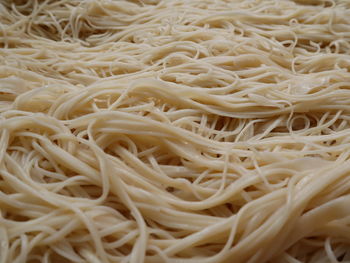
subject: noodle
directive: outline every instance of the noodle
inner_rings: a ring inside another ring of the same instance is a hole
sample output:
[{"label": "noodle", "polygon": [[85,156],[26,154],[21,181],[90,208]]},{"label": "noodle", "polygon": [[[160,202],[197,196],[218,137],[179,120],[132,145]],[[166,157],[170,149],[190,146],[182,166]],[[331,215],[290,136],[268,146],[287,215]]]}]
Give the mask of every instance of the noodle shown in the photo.
[{"label": "noodle", "polygon": [[118,1],[108,0],[29,0],[3,0],[0,6],[0,263],[117,262],[184,263],[251,262],[295,263],[350,262],[350,19],[350,5],[348,0],[314,0],[310,1],[274,0],[122,0]]}]

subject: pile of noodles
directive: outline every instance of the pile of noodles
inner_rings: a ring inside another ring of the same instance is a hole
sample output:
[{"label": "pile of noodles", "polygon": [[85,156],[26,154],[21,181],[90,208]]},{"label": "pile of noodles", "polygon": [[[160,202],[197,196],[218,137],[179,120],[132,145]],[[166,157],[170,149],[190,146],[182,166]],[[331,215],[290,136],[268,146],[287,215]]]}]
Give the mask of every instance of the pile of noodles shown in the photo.
[{"label": "pile of noodles", "polygon": [[267,0],[29,0],[1,0],[0,8],[0,263],[100,263],[163,263],[270,262],[274,263],[323,262],[350,262],[350,0],[315,1]]}]

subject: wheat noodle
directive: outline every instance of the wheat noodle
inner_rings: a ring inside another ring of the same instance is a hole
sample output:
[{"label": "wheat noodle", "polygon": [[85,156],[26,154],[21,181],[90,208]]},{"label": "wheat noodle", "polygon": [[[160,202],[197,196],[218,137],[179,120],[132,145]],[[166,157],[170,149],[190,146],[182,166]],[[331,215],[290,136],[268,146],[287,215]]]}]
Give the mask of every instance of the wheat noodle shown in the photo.
[{"label": "wheat noodle", "polygon": [[350,5],[348,0],[311,1],[261,0],[159,0],[120,1],[104,0],[17,1],[4,0],[0,4],[0,263],[113,262],[167,262],[171,263],[262,262],[296,263],[301,262],[350,262],[350,72]]}]

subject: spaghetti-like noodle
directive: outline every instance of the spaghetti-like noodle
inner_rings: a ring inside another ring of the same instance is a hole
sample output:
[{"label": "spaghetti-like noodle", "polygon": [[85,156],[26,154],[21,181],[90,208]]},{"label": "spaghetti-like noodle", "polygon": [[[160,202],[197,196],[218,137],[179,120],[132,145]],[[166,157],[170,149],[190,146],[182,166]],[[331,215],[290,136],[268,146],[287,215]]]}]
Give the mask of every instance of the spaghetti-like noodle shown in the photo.
[{"label": "spaghetti-like noodle", "polygon": [[291,1],[287,0],[114,0],[27,0],[3,0],[0,6],[0,263],[123,262],[215,263],[220,262],[279,262],[283,263],[312,262],[350,262],[350,2],[346,0]]}]

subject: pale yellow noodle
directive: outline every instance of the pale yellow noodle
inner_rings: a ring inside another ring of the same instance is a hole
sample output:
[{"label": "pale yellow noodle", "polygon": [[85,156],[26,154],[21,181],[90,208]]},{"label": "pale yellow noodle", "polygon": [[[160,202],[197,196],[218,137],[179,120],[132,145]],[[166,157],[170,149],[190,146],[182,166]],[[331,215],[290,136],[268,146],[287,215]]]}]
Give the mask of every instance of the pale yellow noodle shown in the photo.
[{"label": "pale yellow noodle", "polygon": [[29,0],[5,0],[0,3],[0,263],[117,262],[184,263],[251,262],[294,263],[350,262],[350,47],[350,5],[348,0],[231,0],[85,0]]}]

